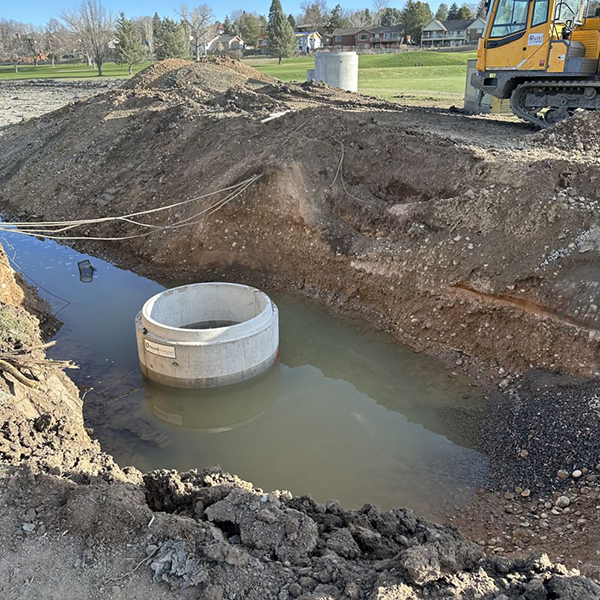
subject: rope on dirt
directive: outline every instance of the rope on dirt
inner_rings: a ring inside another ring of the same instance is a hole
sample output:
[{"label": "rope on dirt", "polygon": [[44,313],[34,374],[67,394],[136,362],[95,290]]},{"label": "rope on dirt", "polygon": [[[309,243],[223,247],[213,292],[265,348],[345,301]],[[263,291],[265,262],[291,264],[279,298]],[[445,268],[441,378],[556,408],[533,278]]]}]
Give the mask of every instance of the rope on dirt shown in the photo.
[{"label": "rope on dirt", "polygon": [[[198,224],[202,219],[201,217],[212,215],[233,200],[241,195],[245,190],[263,176],[258,174],[238,184],[217,191],[163,207],[156,208],[116,217],[106,217],[76,221],[50,222],[22,222],[0,223],[0,231],[48,239],[70,241],[81,240],[104,241],[117,241],[145,237],[158,232]],[[174,224],[162,226],[132,220],[131,217],[139,216],[165,210],[220,193],[228,190],[233,190],[225,198],[221,199],[200,211]],[[107,222],[116,220],[122,221],[150,229],[152,230],[144,233],[113,237],[101,236],[59,236],[51,234],[60,233],[80,226]],[[64,227],[61,229],[48,231],[43,229],[31,228],[31,224],[40,227]]]},{"label": "rope on dirt", "polygon": [[360,199],[348,191],[345,181],[344,176],[343,168],[345,153],[345,146],[343,142],[332,137],[334,142],[340,144],[341,148],[341,155],[335,177],[329,187],[330,189],[335,184],[339,177],[343,189],[345,193],[356,201],[362,204],[366,204],[370,205],[373,202]]},{"label": "rope on dirt", "polygon": [[41,221],[15,222],[4,222],[3,225],[18,226],[36,225],[41,227],[60,226],[74,224],[78,225],[93,224],[113,220],[130,218],[161,211],[176,207],[212,196],[226,191],[233,190],[245,185],[246,183],[253,182],[263,175],[255,175],[237,184],[236,184],[205,194],[198,196],[179,202],[164,206],[115,217],[102,217],[93,219],[89,219],[66,221],[57,221],[53,222]]}]

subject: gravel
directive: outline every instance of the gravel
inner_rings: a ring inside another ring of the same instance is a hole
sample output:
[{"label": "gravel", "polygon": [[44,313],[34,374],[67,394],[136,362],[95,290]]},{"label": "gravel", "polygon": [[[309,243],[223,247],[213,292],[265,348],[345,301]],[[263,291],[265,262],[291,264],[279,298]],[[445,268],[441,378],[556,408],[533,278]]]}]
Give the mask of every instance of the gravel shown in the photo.
[{"label": "gravel", "polygon": [[534,492],[560,490],[589,473],[593,480],[597,477],[592,471],[596,470],[600,449],[600,410],[598,406],[598,386],[595,380],[585,381],[531,370],[519,385],[504,394],[499,393],[492,399],[490,412],[483,430],[482,447],[490,457],[493,465],[489,484],[491,488],[514,490],[515,486]]}]

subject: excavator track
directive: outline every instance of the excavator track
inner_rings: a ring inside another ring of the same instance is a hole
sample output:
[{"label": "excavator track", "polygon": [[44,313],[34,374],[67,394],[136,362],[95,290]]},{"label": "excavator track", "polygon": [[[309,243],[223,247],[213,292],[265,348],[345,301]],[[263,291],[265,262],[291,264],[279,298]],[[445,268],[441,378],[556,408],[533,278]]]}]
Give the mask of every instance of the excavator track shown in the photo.
[{"label": "excavator track", "polygon": [[522,119],[542,128],[550,127],[570,116],[578,109],[589,110],[600,110],[600,80],[594,78],[583,80],[545,80],[524,82],[516,87],[511,96],[510,103],[513,113]]}]

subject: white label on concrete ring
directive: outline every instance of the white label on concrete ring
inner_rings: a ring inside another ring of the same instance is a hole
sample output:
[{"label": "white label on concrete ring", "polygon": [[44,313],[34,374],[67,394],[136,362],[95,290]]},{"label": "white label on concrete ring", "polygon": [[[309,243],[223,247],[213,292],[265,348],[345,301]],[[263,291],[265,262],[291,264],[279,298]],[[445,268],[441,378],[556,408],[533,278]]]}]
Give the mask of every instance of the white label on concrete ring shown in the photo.
[{"label": "white label on concrete ring", "polygon": [[175,347],[164,345],[159,344],[152,342],[148,340],[144,340],[145,348],[147,351],[158,356],[163,357],[172,358],[176,358]]}]

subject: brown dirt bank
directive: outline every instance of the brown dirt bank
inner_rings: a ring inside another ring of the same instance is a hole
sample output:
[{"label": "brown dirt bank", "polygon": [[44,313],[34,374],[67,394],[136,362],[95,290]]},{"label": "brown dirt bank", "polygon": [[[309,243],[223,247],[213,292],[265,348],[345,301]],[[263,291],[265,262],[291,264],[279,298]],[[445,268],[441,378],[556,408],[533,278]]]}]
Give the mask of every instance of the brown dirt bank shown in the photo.
[{"label": "brown dirt bank", "polygon": [[[209,62],[174,69],[159,65],[124,87],[6,130],[0,141],[0,202],[5,210],[22,218],[69,219],[123,214],[187,200],[261,174],[259,181],[217,211],[194,218],[213,201],[214,196],[140,218],[152,226],[188,225],[93,248],[147,275],[202,280],[245,272],[247,280],[282,288],[299,288],[343,311],[360,314],[390,330],[411,346],[472,366],[480,361],[496,379],[500,367],[504,386],[532,366],[589,376],[599,371],[597,329],[600,288],[598,258],[600,247],[597,194],[600,169],[593,156],[575,163],[546,151],[520,126],[449,115],[439,129],[428,115],[377,99],[341,93],[324,86],[265,83],[265,77],[247,67],[227,69],[226,61]],[[113,222],[70,230],[76,235],[121,237],[148,231],[130,223]],[[437,135],[432,129],[447,130],[449,120],[460,135]],[[283,117],[263,122],[269,113],[291,110]]]},{"label": "brown dirt bank", "polygon": [[[3,508],[0,515],[0,591],[3,598],[134,598],[268,599],[341,600],[446,599],[549,598],[569,600],[600,598],[600,585],[542,557],[511,561],[500,558],[484,559],[478,546],[463,539],[453,527],[433,525],[401,508],[384,513],[370,504],[357,511],[344,511],[335,500],[321,506],[307,497],[294,498],[287,492],[266,493],[216,468],[184,473],[157,471],[143,475],[133,468],[119,468],[89,437],[83,425],[81,402],[74,386],[56,365],[44,363],[42,350],[33,351],[38,363],[25,370],[36,386],[25,386],[3,371],[0,381],[0,498]],[[12,325],[0,329],[4,352],[25,350],[42,344],[36,319],[22,307],[21,291],[38,303],[31,291],[18,284],[3,254],[0,258],[1,309],[12,312]]]}]

